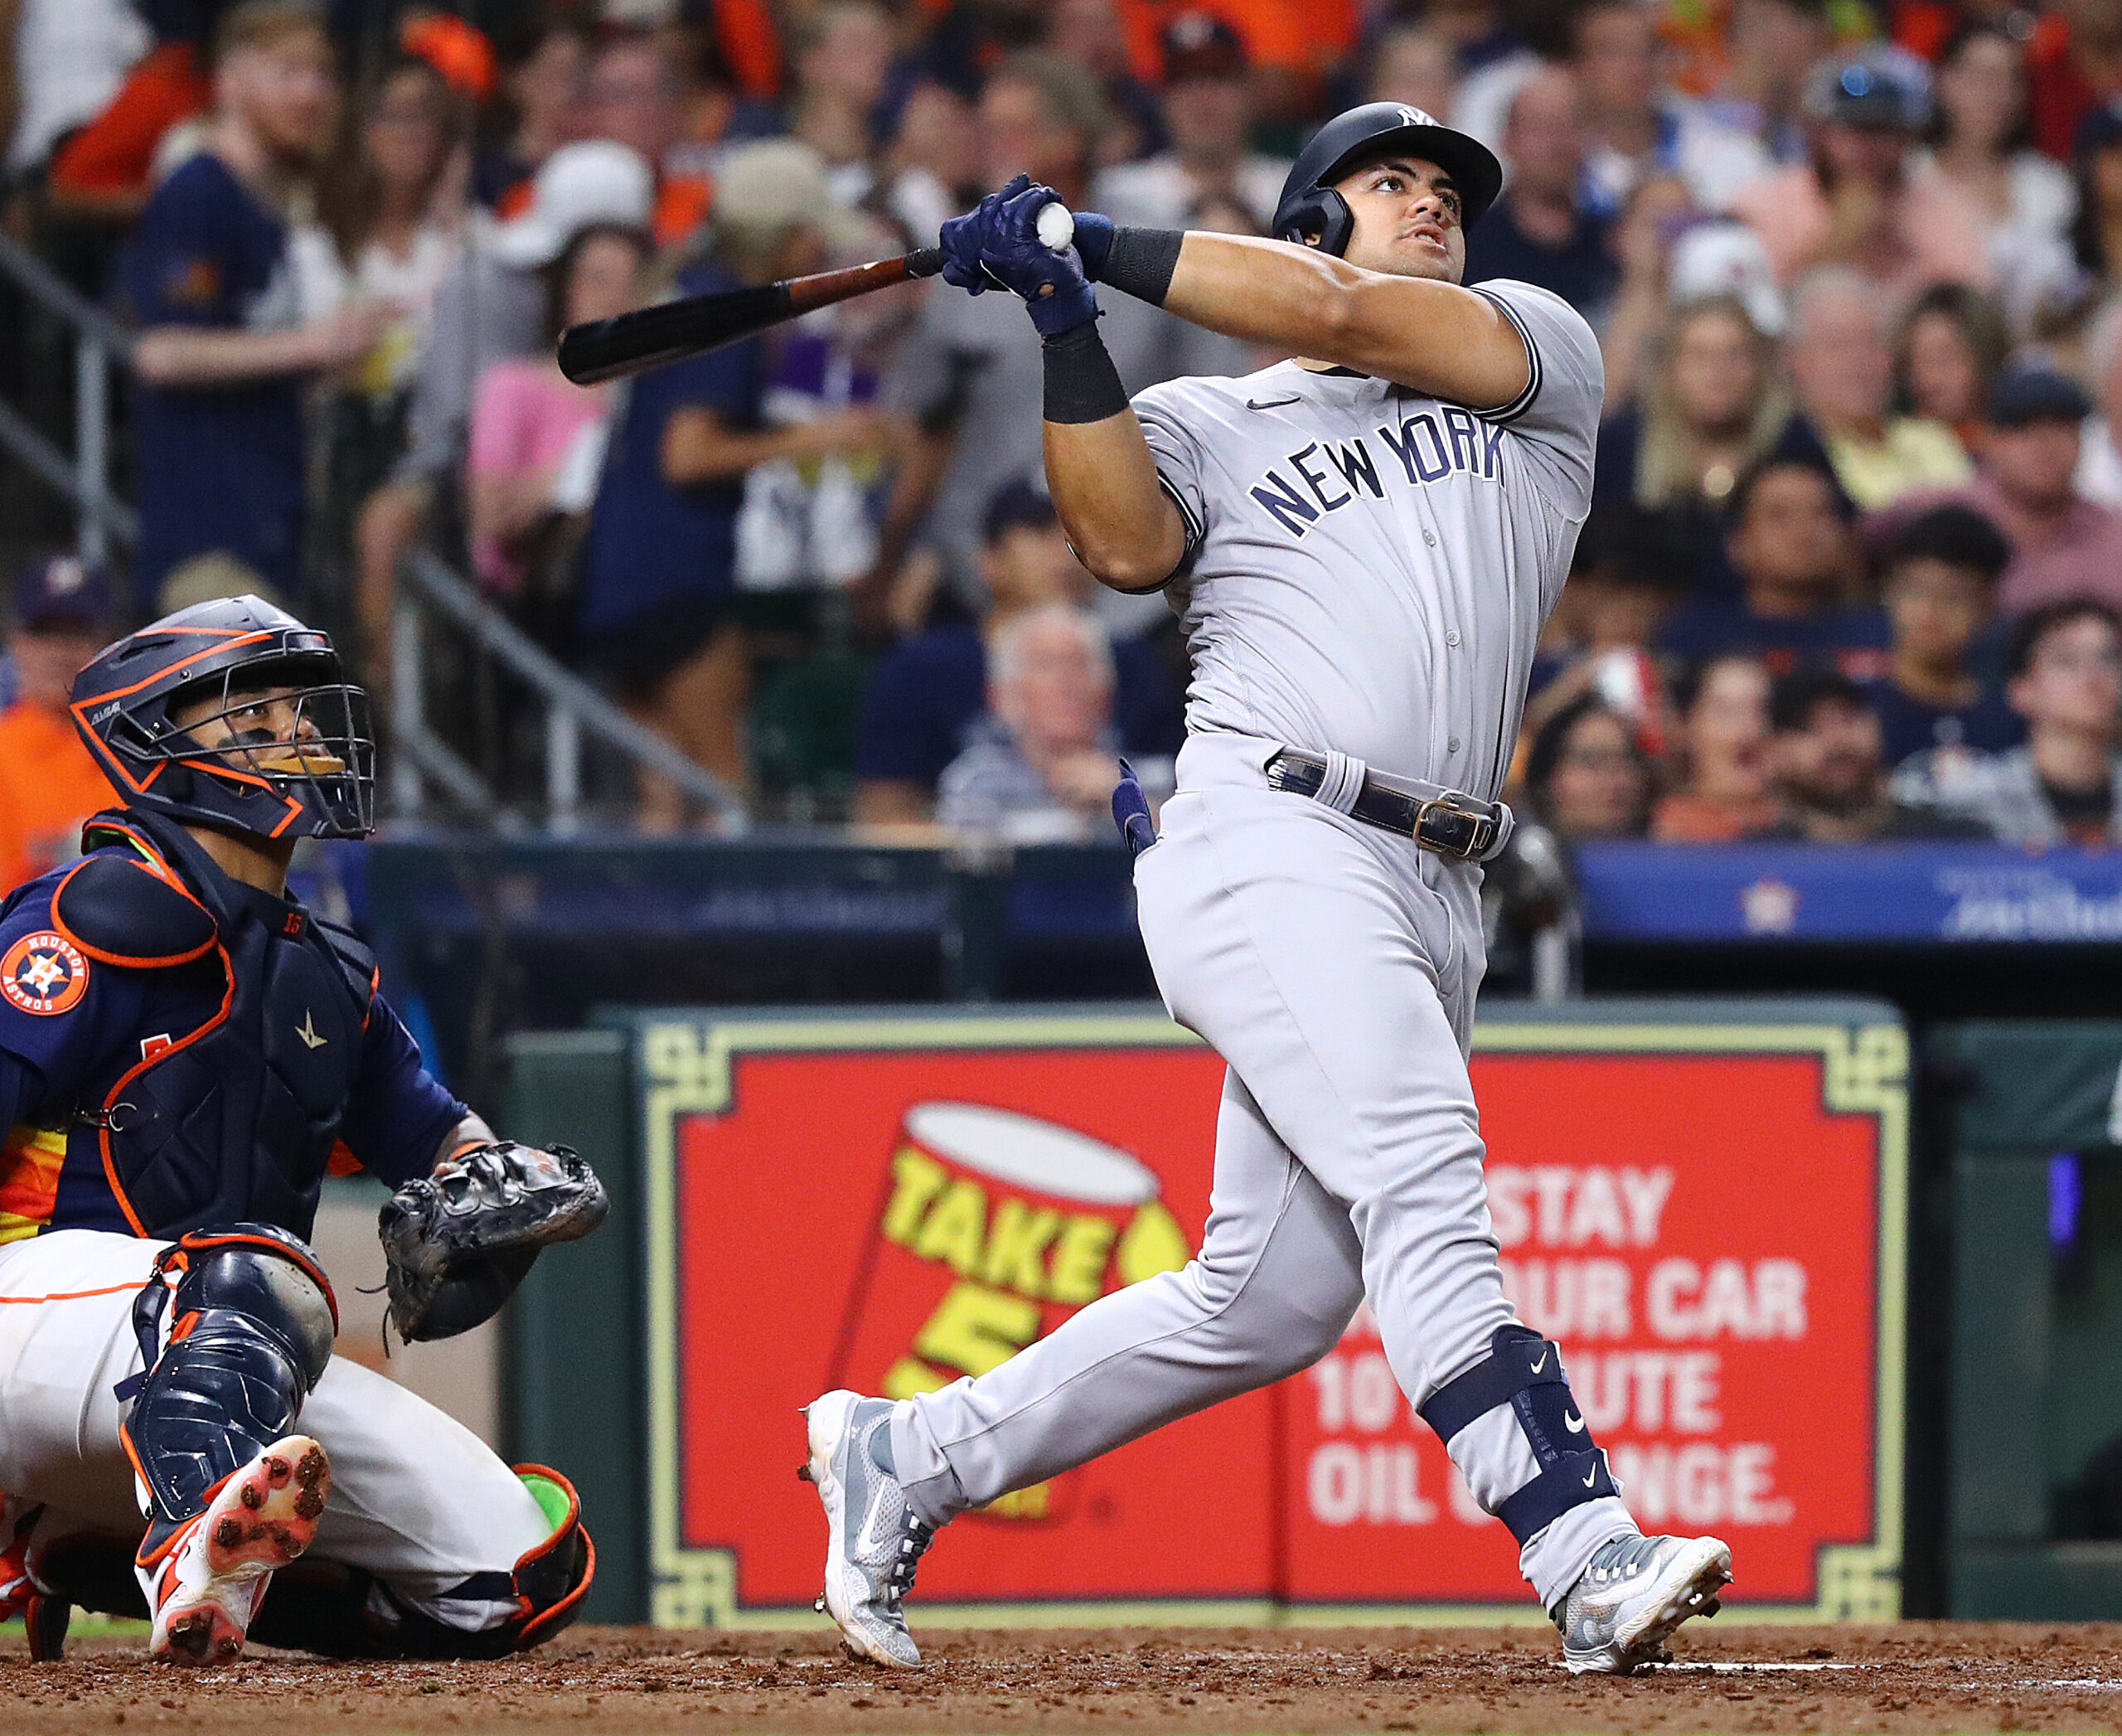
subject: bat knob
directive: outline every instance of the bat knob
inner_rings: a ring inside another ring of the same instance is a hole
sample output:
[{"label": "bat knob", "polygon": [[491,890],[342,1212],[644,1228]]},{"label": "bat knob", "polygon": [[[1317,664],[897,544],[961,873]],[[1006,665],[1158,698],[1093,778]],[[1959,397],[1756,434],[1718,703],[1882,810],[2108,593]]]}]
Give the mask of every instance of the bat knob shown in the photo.
[{"label": "bat knob", "polygon": [[1041,207],[1036,220],[1036,234],[1042,245],[1056,252],[1065,250],[1072,242],[1074,231],[1074,219],[1069,210],[1059,201],[1052,201]]}]

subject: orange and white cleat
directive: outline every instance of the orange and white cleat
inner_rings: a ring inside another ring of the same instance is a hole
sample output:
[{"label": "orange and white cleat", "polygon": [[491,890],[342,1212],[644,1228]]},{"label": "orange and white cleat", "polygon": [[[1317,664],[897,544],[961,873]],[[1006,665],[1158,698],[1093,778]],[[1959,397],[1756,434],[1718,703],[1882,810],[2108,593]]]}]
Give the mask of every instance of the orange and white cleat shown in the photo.
[{"label": "orange and white cleat", "polygon": [[296,1559],[310,1546],[331,1489],[329,1462],[322,1447],[311,1437],[295,1433],[276,1442],[222,1482],[203,1511],[171,1534],[139,1567],[153,1617],[150,1653],[163,1661],[187,1666],[226,1665],[240,1656],[255,1608],[273,1573]]}]

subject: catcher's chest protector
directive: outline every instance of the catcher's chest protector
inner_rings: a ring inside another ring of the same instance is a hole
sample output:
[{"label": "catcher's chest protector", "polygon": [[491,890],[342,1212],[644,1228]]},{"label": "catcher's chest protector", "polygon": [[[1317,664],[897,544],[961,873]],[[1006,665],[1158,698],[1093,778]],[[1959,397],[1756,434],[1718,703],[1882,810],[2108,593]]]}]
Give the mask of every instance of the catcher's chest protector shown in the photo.
[{"label": "catcher's chest protector", "polygon": [[278,916],[225,876],[181,828],[159,817],[129,810],[109,822],[148,846],[183,884],[182,892],[114,855],[90,858],[57,894],[54,911],[91,957],[135,967],[191,971],[220,992],[220,1006],[194,1028],[148,1038],[92,1101],[85,1101],[72,1138],[92,1138],[136,1231],[159,1240],[235,1220],[272,1224],[307,1238],[357,1069],[374,985],[374,963],[356,939],[288,906]]}]

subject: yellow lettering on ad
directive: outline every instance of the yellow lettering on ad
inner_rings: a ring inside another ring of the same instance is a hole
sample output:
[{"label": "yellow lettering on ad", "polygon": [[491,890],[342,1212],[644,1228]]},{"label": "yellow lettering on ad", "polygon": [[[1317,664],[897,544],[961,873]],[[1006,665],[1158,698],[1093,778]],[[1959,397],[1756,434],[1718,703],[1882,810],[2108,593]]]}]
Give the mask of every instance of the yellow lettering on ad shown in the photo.
[{"label": "yellow lettering on ad", "polygon": [[1116,1233],[1115,1226],[1107,1219],[1085,1215],[1070,1217],[1056,1244],[1049,1273],[1048,1294],[1054,1301],[1070,1304],[1088,1303],[1102,1294],[1104,1273]]},{"label": "yellow lettering on ad", "polygon": [[1133,1284],[1159,1273],[1181,1269],[1192,1256],[1189,1244],[1174,1216],[1158,1201],[1153,1200],[1139,1208],[1118,1240],[1115,1261],[1122,1284]]},{"label": "yellow lettering on ad", "polygon": [[882,1231],[888,1240],[909,1246],[925,1210],[947,1177],[943,1166],[911,1147],[903,1147],[893,1157],[894,1188],[883,1219]]},{"label": "yellow lettering on ad", "polygon": [[951,1184],[924,1220],[911,1249],[919,1258],[945,1261],[962,1277],[971,1278],[977,1272],[986,1228],[986,1201],[983,1191],[970,1181],[960,1180]]},{"label": "yellow lettering on ad", "polygon": [[990,1283],[1029,1297],[1043,1297],[1046,1292],[1045,1277],[1040,1258],[1061,1229],[1061,1215],[1051,1210],[1031,1208],[1020,1200],[1005,1197],[996,1209],[980,1275]]},{"label": "yellow lettering on ad", "polygon": [[886,1374],[879,1389],[883,1395],[895,1400],[910,1398],[919,1394],[935,1391],[949,1384],[950,1378],[912,1356],[901,1356]]},{"label": "yellow lettering on ad", "polygon": [[976,1376],[985,1375],[1031,1342],[1038,1333],[1041,1312],[1038,1304],[968,1281],[953,1286],[914,1339],[913,1347],[917,1355]]}]

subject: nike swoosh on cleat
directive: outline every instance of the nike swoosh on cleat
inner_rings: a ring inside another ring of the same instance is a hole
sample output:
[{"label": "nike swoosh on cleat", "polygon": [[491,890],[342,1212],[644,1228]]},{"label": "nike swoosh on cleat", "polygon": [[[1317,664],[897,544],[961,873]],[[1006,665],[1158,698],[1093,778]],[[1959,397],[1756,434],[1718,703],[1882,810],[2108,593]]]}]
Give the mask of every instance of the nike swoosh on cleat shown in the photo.
[{"label": "nike swoosh on cleat", "polygon": [[1258,411],[1293,405],[1302,401],[1301,395],[1291,395],[1286,397],[1261,400],[1248,398],[1247,408],[1251,410]]},{"label": "nike swoosh on cleat", "polygon": [[1529,1365],[1531,1373],[1538,1374],[1543,1371],[1550,1351],[1543,1349],[1542,1355]]},{"label": "nike swoosh on cleat", "polygon": [[1572,1413],[1566,1413],[1564,1419],[1566,1429],[1572,1433],[1580,1433],[1584,1432],[1586,1425],[1582,1418]]},{"label": "nike swoosh on cleat", "polygon": [[1587,1488],[1592,1487],[1596,1481],[1599,1467],[1596,1464],[1582,1481],[1582,1485]]}]

